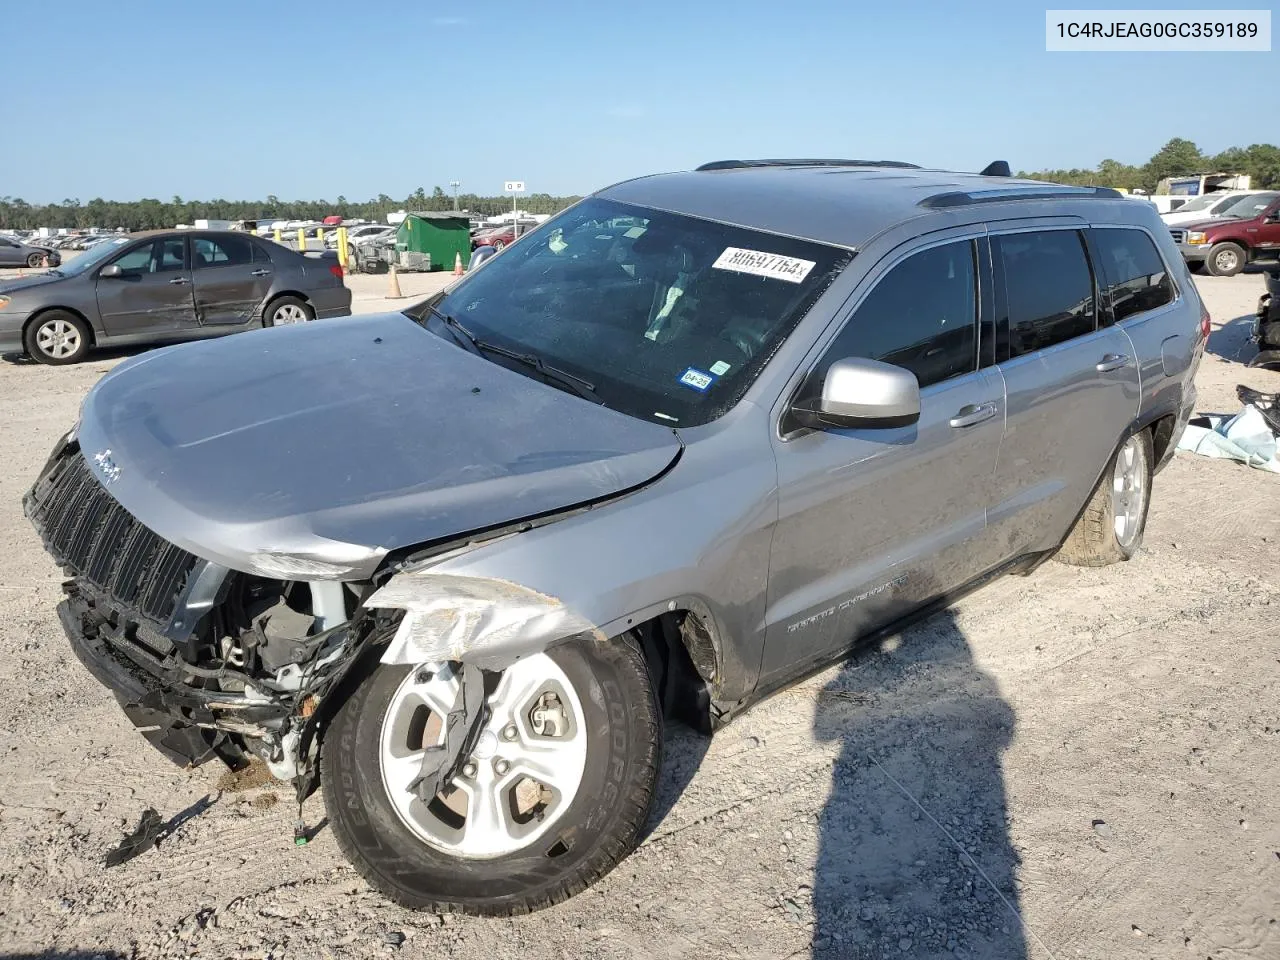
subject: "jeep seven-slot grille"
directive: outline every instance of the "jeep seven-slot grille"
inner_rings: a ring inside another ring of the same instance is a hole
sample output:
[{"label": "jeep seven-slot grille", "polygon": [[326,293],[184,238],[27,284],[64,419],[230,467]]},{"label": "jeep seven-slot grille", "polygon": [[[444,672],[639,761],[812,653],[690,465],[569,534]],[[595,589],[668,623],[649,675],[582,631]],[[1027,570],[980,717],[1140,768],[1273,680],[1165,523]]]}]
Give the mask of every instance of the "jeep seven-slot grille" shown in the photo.
[{"label": "jeep seven-slot grille", "polygon": [[43,477],[32,494],[29,514],[54,558],[121,606],[162,624],[170,618],[182,587],[199,559],[170,543],[141,524],[113,499],[94,477],[80,452],[65,456]]}]

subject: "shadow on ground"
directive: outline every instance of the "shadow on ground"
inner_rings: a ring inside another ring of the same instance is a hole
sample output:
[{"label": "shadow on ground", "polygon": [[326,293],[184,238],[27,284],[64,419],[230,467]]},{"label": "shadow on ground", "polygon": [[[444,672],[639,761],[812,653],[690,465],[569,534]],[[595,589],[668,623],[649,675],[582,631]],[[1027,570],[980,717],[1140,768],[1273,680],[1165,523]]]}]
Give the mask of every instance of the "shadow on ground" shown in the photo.
[{"label": "shadow on ground", "polygon": [[1210,354],[1231,362],[1246,363],[1257,353],[1257,345],[1250,340],[1256,316],[1249,314],[1229,320],[1211,332],[1206,345],[1206,351]]},{"label": "shadow on ground", "polygon": [[1009,837],[1001,756],[1012,735],[1015,717],[991,678],[974,663],[967,643],[951,611],[943,611],[875,649],[854,656],[820,692],[815,722],[816,738],[842,742],[829,799],[821,815],[813,895],[815,956],[824,957],[981,958],[985,960],[1019,960],[1028,956],[1014,876],[1020,861]]}]

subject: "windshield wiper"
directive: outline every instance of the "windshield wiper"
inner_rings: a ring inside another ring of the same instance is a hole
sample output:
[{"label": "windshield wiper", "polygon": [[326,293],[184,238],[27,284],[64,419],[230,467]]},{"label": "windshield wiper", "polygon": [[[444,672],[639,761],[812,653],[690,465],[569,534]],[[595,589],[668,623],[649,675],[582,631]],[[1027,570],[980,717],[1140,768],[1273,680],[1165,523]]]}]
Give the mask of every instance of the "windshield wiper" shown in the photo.
[{"label": "windshield wiper", "polygon": [[532,353],[525,353],[480,340],[455,318],[432,305],[428,307],[429,312],[439,319],[460,344],[466,346],[478,355],[488,352],[516,361],[533,370],[545,380],[560,386],[586,399],[603,404],[591,382],[545,363],[540,356]]}]

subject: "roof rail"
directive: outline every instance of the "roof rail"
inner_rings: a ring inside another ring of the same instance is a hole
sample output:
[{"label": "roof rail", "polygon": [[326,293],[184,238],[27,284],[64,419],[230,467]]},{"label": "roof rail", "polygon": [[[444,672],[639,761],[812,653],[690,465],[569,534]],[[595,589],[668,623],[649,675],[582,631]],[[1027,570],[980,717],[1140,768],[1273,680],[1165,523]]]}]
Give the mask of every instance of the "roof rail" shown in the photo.
[{"label": "roof rail", "polygon": [[962,206],[981,203],[1041,199],[1120,199],[1123,195],[1109,187],[1080,187],[1061,185],[1049,185],[1039,186],[1024,186],[983,190],[946,192],[920,200],[918,206],[937,209]]},{"label": "roof rail", "polygon": [[887,167],[919,169],[918,165],[901,161],[883,160],[833,159],[801,159],[724,160],[708,162],[695,168],[697,172],[761,167],[782,167],[786,166],[805,167],[840,167],[844,166],[863,167]]}]

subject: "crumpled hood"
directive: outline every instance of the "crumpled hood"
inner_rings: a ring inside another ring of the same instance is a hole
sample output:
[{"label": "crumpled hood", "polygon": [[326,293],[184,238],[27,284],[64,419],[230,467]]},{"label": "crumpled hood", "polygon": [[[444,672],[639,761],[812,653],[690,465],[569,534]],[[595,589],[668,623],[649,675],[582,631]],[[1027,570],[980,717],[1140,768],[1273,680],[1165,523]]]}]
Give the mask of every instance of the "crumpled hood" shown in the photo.
[{"label": "crumpled hood", "polygon": [[475,356],[396,313],[276,328],[153,351],[118,366],[87,395],[77,436],[89,466],[121,504],[155,532],[195,554],[240,570],[264,570],[256,555],[282,553],[346,566],[351,579],[369,574],[387,551],[517,521],[620,494],[661,474],[679,454],[680,442],[671,429],[631,418]]},{"label": "crumpled hood", "polygon": [[25,277],[17,278],[0,283],[0,295],[7,295],[25,289],[59,281],[66,278],[46,273]]}]

